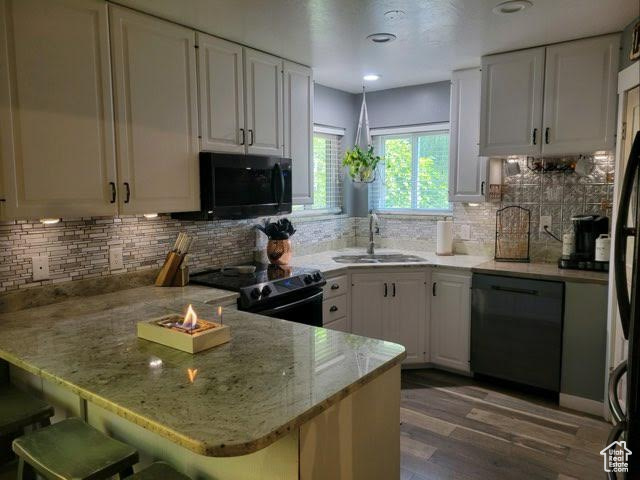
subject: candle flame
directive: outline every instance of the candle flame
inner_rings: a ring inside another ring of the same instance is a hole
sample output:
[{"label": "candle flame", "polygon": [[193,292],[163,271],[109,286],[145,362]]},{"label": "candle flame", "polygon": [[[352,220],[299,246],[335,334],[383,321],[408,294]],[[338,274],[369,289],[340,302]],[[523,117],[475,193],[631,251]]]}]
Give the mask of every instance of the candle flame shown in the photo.
[{"label": "candle flame", "polygon": [[188,368],[187,370],[190,383],[194,383],[195,380],[197,375],[198,369],[196,369]]},{"label": "candle flame", "polygon": [[188,308],[183,321],[181,325],[182,328],[191,330],[197,327],[198,317],[191,304],[189,303]]}]

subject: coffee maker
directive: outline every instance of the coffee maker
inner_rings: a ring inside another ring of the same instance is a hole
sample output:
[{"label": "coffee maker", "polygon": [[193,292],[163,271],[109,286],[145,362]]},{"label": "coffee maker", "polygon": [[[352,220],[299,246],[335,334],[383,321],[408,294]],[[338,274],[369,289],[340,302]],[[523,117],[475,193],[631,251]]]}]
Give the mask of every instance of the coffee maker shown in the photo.
[{"label": "coffee maker", "polygon": [[573,244],[568,248],[563,248],[564,253],[558,263],[560,268],[601,271],[608,271],[608,261],[596,261],[596,241],[600,235],[608,234],[609,228],[609,221],[608,217],[595,215],[576,215],[571,218],[573,229]]}]

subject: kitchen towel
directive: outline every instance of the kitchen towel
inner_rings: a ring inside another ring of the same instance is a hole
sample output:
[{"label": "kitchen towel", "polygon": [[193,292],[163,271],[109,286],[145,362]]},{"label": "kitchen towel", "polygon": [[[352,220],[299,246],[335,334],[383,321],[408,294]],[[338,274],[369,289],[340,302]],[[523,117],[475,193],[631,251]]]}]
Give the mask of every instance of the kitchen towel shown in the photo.
[{"label": "kitchen towel", "polygon": [[437,221],[437,238],[436,255],[453,255],[453,221]]}]

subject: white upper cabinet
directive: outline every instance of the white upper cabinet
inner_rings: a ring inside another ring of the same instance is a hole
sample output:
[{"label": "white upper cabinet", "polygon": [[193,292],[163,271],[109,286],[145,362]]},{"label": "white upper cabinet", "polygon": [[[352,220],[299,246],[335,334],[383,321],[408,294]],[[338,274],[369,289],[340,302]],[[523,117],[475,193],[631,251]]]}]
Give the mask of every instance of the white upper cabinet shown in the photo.
[{"label": "white upper cabinet", "polygon": [[479,156],[480,114],[481,88],[481,72],[479,68],[455,71],[452,75],[450,113],[450,159],[449,182],[449,202],[484,202],[487,186],[487,158]]},{"label": "white upper cabinet", "polygon": [[200,140],[201,150],[235,153],[244,153],[246,140],[244,109],[244,96],[243,63],[242,58],[243,50],[241,46],[206,34],[197,33],[199,82],[200,120]]},{"label": "white upper cabinet", "polygon": [[481,119],[480,124],[480,156],[501,156],[513,154],[528,155],[540,154],[545,51],[545,47],[482,57]]},{"label": "white upper cabinet", "polygon": [[616,94],[620,36],[616,34],[554,45],[547,47],[546,58],[542,154],[586,153],[601,150],[613,150],[615,143],[615,132]]},{"label": "white upper cabinet", "polygon": [[195,31],[124,8],[110,5],[110,22],[114,76],[117,135],[117,151],[120,186],[120,212],[127,213],[192,211],[200,209],[198,173],[198,128]]},{"label": "white upper cabinet", "polygon": [[290,62],[284,60],[284,156],[292,159],[292,192],[293,202],[299,204],[313,204],[313,161],[312,152],[313,130],[313,83],[312,70],[307,67]]},{"label": "white upper cabinet", "polygon": [[282,74],[283,62],[280,58],[250,49],[245,48],[244,53],[246,96],[246,131],[247,153],[264,155],[283,156],[284,150],[283,145],[284,141],[283,100]]},{"label": "white upper cabinet", "polygon": [[433,271],[432,276],[431,325],[430,341],[431,345],[431,363],[441,366],[467,372],[470,368],[470,336],[471,280],[470,275]]},{"label": "white upper cabinet", "polygon": [[34,219],[46,217],[115,215],[117,211],[113,119],[107,12],[105,2],[94,0],[0,0],[0,151],[3,185],[0,190],[4,199],[2,208],[5,219]]}]

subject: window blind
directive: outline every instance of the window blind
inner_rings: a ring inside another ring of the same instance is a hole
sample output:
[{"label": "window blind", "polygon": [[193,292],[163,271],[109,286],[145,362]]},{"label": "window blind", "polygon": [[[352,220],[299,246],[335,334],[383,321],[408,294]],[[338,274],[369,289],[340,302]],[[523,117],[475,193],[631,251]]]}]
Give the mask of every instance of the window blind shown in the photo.
[{"label": "window blind", "polygon": [[341,163],[343,154],[342,139],[342,135],[315,132],[313,138],[313,167],[314,189],[314,203],[310,205],[300,206],[294,206],[294,210],[338,209],[342,207],[342,168]]}]

